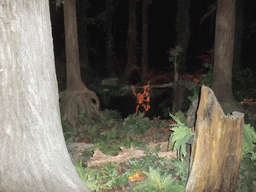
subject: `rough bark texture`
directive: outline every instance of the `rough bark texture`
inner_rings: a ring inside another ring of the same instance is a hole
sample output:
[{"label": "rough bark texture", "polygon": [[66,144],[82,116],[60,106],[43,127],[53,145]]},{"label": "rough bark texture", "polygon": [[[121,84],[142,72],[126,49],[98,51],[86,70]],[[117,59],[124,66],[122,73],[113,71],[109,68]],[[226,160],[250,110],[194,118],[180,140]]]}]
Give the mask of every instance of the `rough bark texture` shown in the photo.
[{"label": "rough bark texture", "polygon": [[0,53],[1,57],[0,68],[1,79],[0,88],[0,102],[1,100],[0,114],[0,191],[13,191],[17,192],[38,191],[90,191],[79,177],[70,159],[64,140],[60,119],[56,76],[54,63],[53,44],[51,32],[51,27],[49,11],[49,0],[43,0],[37,1],[31,0],[7,0],[1,2],[2,18],[0,22],[1,39],[0,44]]},{"label": "rough bark texture", "polygon": [[213,191],[234,191],[239,169],[241,159],[243,142],[243,138],[244,114],[239,112],[233,112],[233,115],[229,116],[225,116],[213,92],[209,87],[202,86],[199,108],[197,112],[197,116],[194,141],[193,142],[190,169],[191,169],[189,179],[186,186],[186,192]]},{"label": "rough bark texture", "polygon": [[60,93],[61,100],[61,104],[62,120],[68,120],[71,124],[75,125],[77,117],[77,113],[78,109],[86,112],[89,117],[102,120],[102,116],[99,111],[99,100],[96,94],[88,89],[83,83],[81,79],[79,58],[78,41],[77,33],[76,10],[76,0],[66,0],[64,6],[64,13],[65,35],[66,54],[67,86],[67,90]]},{"label": "rough bark texture", "polygon": [[242,107],[238,105],[233,96],[232,87],[232,71],[233,61],[234,41],[235,19],[235,10],[236,0],[218,0],[217,3],[216,21],[215,38],[214,58],[213,79],[213,83],[212,88],[217,98],[223,109],[226,114],[230,113],[235,110],[242,111]]}]

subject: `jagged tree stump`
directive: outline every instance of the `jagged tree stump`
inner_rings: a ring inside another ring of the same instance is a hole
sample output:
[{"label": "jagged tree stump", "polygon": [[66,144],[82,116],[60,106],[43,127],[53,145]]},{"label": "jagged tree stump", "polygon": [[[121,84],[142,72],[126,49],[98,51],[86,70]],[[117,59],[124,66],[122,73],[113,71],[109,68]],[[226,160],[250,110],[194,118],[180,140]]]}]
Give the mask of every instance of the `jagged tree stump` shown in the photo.
[{"label": "jagged tree stump", "polygon": [[190,168],[190,175],[186,187],[186,192],[220,191],[224,192],[229,191],[234,191],[240,165],[242,152],[243,138],[244,114],[239,112],[235,112],[230,116],[225,116],[220,105],[217,100],[212,90],[206,86],[202,86],[201,95],[197,116],[195,130],[195,134],[192,149]]}]

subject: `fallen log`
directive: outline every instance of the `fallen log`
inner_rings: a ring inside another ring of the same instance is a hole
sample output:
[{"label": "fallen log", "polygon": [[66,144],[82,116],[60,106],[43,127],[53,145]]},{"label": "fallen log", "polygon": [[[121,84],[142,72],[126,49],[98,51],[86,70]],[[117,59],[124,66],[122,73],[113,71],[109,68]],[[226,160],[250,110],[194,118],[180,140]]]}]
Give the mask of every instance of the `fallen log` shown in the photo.
[{"label": "fallen log", "polygon": [[[133,148],[133,146],[132,145],[129,149],[123,148],[125,147],[120,147],[121,151],[115,156],[106,155],[97,148],[94,149],[94,151],[93,158],[92,156],[88,162],[87,160],[87,167],[100,166],[101,166],[106,163],[110,162],[111,163],[116,163],[116,164],[128,161],[133,158],[136,159],[138,159],[146,155],[143,150],[138,150]],[[159,152],[158,155],[160,157],[169,158],[170,160],[178,158],[177,157],[177,151],[170,151],[168,152]]]}]

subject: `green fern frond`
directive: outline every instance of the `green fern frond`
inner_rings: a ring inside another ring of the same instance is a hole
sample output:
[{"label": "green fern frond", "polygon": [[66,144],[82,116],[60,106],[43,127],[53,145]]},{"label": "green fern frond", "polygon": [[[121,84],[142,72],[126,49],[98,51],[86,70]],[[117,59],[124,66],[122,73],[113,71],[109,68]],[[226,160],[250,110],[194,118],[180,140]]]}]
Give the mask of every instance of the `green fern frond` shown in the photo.
[{"label": "green fern frond", "polygon": [[183,123],[175,116],[171,114],[170,115],[177,123],[178,124],[174,124],[170,125],[174,128],[172,128],[172,131],[174,131],[171,136],[169,140],[169,148],[174,142],[173,151],[178,150],[178,155],[179,159],[183,160],[182,156],[183,157],[187,156],[186,147],[188,139],[192,137],[194,134],[194,132],[190,129]]},{"label": "green fern frond", "polygon": [[251,153],[252,155],[251,160],[255,160],[256,158],[256,153],[254,153],[254,149],[255,145],[254,143],[256,143],[256,132],[255,132],[253,127],[249,124],[245,124],[244,126],[243,133],[244,134],[243,137],[244,138],[243,143],[243,155],[244,157],[247,153]]},{"label": "green fern frond", "polygon": [[170,192],[168,191],[176,192],[180,192],[185,190],[185,186],[179,182],[175,181],[172,177],[171,175],[161,175],[159,169],[154,169],[151,167],[149,167],[149,172],[147,172],[143,171],[144,176],[145,174],[146,180],[136,184],[138,185],[132,190],[136,191],[149,192],[153,191]]}]

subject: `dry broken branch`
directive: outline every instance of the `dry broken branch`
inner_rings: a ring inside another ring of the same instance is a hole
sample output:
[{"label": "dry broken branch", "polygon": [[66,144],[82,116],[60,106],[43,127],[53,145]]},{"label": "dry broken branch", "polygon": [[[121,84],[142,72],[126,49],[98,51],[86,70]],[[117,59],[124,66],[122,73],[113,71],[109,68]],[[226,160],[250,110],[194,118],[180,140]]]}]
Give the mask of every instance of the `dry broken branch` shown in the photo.
[{"label": "dry broken branch", "polygon": [[[146,155],[143,150],[138,150],[133,148],[133,146],[132,146],[128,149],[121,147],[120,146],[121,152],[119,152],[117,156],[114,156],[106,155],[99,150],[99,148],[95,148],[93,158],[92,156],[88,162],[87,160],[87,167],[100,166],[101,166],[106,163],[110,162],[111,163],[120,163],[128,161],[133,158],[136,159],[138,159]],[[177,158],[177,151],[171,151],[167,152],[159,152],[158,155],[160,157],[168,158],[172,160]]]}]

